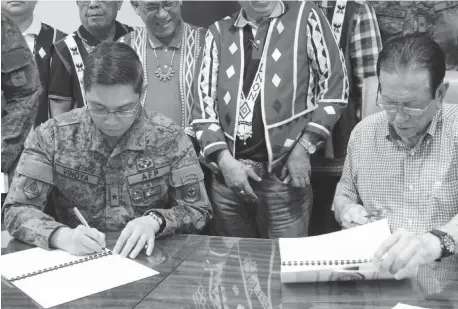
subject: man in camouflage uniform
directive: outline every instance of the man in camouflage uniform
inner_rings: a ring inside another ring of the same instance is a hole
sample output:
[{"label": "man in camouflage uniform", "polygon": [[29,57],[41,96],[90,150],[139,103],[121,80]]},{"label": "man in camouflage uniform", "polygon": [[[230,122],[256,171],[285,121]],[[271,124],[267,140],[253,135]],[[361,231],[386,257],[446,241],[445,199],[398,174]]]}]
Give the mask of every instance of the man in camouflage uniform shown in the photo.
[{"label": "man in camouflage uniform", "polygon": [[[155,238],[181,232],[188,233],[199,232],[211,219],[211,210],[203,182],[203,174],[191,142],[182,129],[170,120],[154,112],[146,112],[139,103],[143,82],[143,73],[141,63],[135,51],[126,44],[112,42],[99,44],[88,57],[84,73],[84,83],[88,107],[77,109],[50,120],[36,129],[29,139],[20,161],[3,209],[5,225],[12,236],[28,243],[45,248],[53,247],[62,249],[74,254],[88,254],[101,251],[106,244],[102,232],[123,230],[113,251],[134,258],[146,244],[148,248],[147,254],[151,254]],[[53,196],[58,222],[42,212],[48,193]],[[93,229],[81,225],[73,210],[74,206],[78,208]]]},{"label": "man in camouflage uniform", "polygon": [[383,42],[391,38],[396,37],[415,32],[427,32],[442,48],[446,56],[446,62],[447,70],[458,70],[458,1],[371,1],[371,5],[374,7],[378,20]]},{"label": "man in camouflage uniform", "polygon": [[24,142],[31,127],[34,121],[39,102],[39,96],[41,92],[40,78],[38,70],[26,42],[17,26],[10,20],[2,14],[1,17],[2,67],[1,84],[2,82],[1,135],[2,140],[1,149],[1,172],[7,174],[12,172],[23,149]]}]

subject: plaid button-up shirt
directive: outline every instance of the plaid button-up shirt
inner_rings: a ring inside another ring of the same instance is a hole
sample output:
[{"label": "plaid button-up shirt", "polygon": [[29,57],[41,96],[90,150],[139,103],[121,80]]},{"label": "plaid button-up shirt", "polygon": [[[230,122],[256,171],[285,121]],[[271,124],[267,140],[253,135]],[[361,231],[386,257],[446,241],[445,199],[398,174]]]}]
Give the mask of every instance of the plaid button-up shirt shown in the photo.
[{"label": "plaid button-up shirt", "polygon": [[380,112],[365,119],[355,127],[350,139],[343,174],[337,189],[336,196],[344,196],[365,207],[369,213],[375,214],[379,217],[388,218],[390,226],[393,231],[399,228],[403,228],[415,234],[419,235],[432,229],[443,226],[458,214],[458,105],[444,104],[434,117],[426,133],[414,148],[409,148],[402,143],[399,137],[388,123],[384,112]]}]

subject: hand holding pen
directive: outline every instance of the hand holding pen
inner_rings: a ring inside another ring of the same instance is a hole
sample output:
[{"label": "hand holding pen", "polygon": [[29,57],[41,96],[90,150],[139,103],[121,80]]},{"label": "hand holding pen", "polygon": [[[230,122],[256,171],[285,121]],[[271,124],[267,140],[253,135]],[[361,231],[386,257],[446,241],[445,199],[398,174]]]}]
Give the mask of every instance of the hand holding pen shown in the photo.
[{"label": "hand holding pen", "polygon": [[59,227],[51,236],[49,242],[51,247],[64,250],[73,255],[87,255],[104,251],[106,246],[105,239],[105,235],[94,228],[90,228],[87,222],[78,210],[75,207],[73,210],[78,219],[83,224],[73,229],[66,227]]}]

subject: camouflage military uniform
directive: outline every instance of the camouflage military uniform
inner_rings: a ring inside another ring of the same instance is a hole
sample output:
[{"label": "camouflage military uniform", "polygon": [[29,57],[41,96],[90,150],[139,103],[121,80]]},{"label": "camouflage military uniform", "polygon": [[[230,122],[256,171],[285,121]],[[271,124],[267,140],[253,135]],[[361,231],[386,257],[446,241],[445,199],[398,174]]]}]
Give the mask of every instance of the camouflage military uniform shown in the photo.
[{"label": "camouflage military uniform", "polygon": [[[153,210],[162,215],[166,223],[164,229],[158,237],[180,232],[191,233],[200,231],[211,218],[211,210],[203,182],[203,174],[191,142],[182,130],[170,120],[153,112],[147,112],[142,108],[133,125],[122,138],[112,151],[102,134],[95,126],[86,108],[81,108],[62,115],[43,124],[30,136],[20,160],[4,206],[4,222],[12,236],[32,244],[47,248],[50,234],[57,228],[64,225],[73,228],[80,224],[72,209],[76,205],[91,226],[103,232],[122,230],[130,220],[148,214]],[[52,194],[56,208],[57,222],[42,212],[48,194]]]},{"label": "camouflage military uniform", "polygon": [[439,44],[446,54],[447,69],[454,69],[458,70],[458,1],[371,1],[370,3],[375,9],[383,41],[395,37],[414,32],[426,32]]},{"label": "camouflage military uniform", "polygon": [[2,139],[1,150],[1,172],[8,173],[12,171],[23,149],[24,142],[34,121],[39,102],[39,97],[41,90],[39,73],[29,48],[20,31],[14,23],[2,14],[1,19],[2,59],[1,57],[2,68],[1,81],[2,85],[1,134]]}]

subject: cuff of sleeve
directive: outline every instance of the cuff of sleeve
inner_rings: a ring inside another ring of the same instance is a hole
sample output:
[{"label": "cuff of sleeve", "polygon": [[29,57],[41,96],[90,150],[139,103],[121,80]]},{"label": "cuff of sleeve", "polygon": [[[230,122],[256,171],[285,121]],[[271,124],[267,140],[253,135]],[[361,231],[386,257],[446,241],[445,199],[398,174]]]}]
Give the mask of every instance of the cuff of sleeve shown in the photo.
[{"label": "cuff of sleeve", "polygon": [[156,235],[156,238],[160,237],[174,234],[177,228],[177,225],[175,217],[173,210],[169,209],[170,210],[160,209],[155,209],[147,212],[148,215],[151,212],[153,212],[164,220],[163,222],[165,223],[163,227],[162,226]]},{"label": "cuff of sleeve", "polygon": [[45,223],[45,228],[39,233],[37,233],[37,238],[38,246],[43,248],[46,249],[51,249],[49,242],[53,233],[62,227],[67,227],[67,226],[61,223],[54,221],[49,221]]},{"label": "cuff of sleeve", "polygon": [[330,136],[331,132],[325,127],[322,125],[318,124],[314,122],[309,122],[307,125],[305,132],[308,132],[317,134],[322,138],[320,139],[324,141],[327,140]]},{"label": "cuff of sleeve", "polygon": [[212,162],[214,162],[211,160],[212,156],[211,155],[216,152],[220,150],[228,149],[228,146],[226,142],[216,142],[206,146],[203,150],[204,158]]}]

